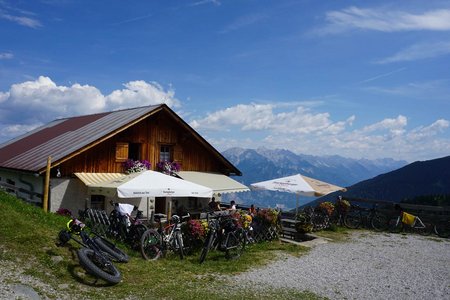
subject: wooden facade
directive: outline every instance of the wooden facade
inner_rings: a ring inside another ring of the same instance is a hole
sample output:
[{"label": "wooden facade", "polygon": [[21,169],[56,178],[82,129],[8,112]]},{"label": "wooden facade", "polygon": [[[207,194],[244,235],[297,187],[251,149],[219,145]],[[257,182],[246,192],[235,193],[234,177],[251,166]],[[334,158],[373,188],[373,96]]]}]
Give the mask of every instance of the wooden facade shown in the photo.
[{"label": "wooden facade", "polygon": [[153,170],[157,170],[157,164],[160,160],[161,145],[170,150],[170,159],[181,164],[181,170],[216,172],[228,175],[234,171],[230,169],[230,163],[226,161],[205,141],[171,111],[162,109],[129,127],[113,135],[102,142],[90,147],[81,150],[70,158],[57,165],[63,177],[68,176],[76,172],[88,172],[92,173],[109,172],[124,172],[123,162],[129,158],[149,161]]}]

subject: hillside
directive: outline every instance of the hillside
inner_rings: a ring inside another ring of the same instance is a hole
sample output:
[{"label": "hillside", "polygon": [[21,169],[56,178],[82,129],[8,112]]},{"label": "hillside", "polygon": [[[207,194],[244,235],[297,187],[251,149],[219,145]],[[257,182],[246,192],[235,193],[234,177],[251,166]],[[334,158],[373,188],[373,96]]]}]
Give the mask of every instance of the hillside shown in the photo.
[{"label": "hillside", "polygon": [[[418,161],[410,164],[398,169],[358,183],[349,187],[346,193],[342,193],[344,197],[382,200],[396,202],[404,201],[413,202],[417,198],[429,196],[440,196],[450,195],[450,156],[426,161]],[[334,200],[335,195],[329,195],[318,199],[319,201]]]},{"label": "hillside", "polygon": [[[300,173],[310,177],[344,187],[352,185],[356,183],[399,168],[407,164],[407,161],[398,161],[391,159],[384,159],[372,160],[362,159],[358,160],[339,156],[326,156],[322,157],[309,155],[299,155],[287,150],[278,149],[276,150],[271,150],[263,148],[253,149],[231,148],[221,153],[243,172],[243,176],[234,178],[246,185],[256,182]],[[232,197],[237,198],[238,202],[247,204],[255,203],[259,206],[268,206],[283,205],[287,208],[295,206],[295,196],[286,193],[264,192],[252,192],[233,195]],[[303,197],[299,200],[303,203],[313,200],[314,198]]]},{"label": "hillside", "polygon": [[127,264],[114,263],[122,274],[122,282],[114,286],[109,286],[87,274],[79,265],[76,252],[80,246],[72,241],[64,247],[57,247],[55,243],[59,231],[64,228],[68,218],[45,212],[40,208],[30,205],[0,190],[0,299],[190,299],[241,299],[244,294],[246,299],[273,299],[279,297],[285,299],[320,299],[312,293],[275,288],[248,293],[248,288],[241,285],[231,285],[222,278],[236,273],[240,273],[253,268],[259,268],[279,256],[279,252],[298,256],[305,253],[304,248],[276,242],[257,244],[248,247],[243,255],[239,258],[239,262],[226,260],[223,253],[218,251],[208,254],[208,258],[201,266],[198,261],[198,252],[188,256],[182,261],[175,255],[169,255],[157,261],[144,261],[137,251],[127,250],[131,258]]}]

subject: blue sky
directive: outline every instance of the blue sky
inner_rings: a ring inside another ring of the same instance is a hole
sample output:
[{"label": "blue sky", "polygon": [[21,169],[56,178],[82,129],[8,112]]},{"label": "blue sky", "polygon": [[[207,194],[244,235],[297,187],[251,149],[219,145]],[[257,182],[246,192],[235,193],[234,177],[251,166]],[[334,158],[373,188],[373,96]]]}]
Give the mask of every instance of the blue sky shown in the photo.
[{"label": "blue sky", "polygon": [[341,155],[346,157],[371,159],[389,157],[411,161],[437,158],[450,155],[450,1],[285,1],[217,0],[151,1],[0,0],[0,142],[6,141],[57,118],[160,103],[165,102],[220,151],[235,146],[250,148],[282,148],[298,153],[317,155]]}]

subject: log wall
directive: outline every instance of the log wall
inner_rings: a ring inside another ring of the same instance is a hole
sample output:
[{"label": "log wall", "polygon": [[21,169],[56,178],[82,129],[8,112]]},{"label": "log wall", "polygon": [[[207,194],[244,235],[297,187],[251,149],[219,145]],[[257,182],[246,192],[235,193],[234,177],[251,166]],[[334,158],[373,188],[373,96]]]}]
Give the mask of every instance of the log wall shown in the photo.
[{"label": "log wall", "polygon": [[116,159],[116,143],[134,143],[139,144],[140,160],[148,160],[151,164],[151,169],[156,170],[160,157],[160,145],[169,145],[172,149],[173,160],[179,162],[182,170],[210,172],[219,172],[227,175],[228,171],[227,166],[202,143],[198,139],[194,137],[193,133],[178,123],[166,112],[159,112],[123,131],[105,141],[82,152],[69,160],[62,163],[59,167],[62,174],[66,176],[75,172],[124,172],[123,164],[123,160]]}]

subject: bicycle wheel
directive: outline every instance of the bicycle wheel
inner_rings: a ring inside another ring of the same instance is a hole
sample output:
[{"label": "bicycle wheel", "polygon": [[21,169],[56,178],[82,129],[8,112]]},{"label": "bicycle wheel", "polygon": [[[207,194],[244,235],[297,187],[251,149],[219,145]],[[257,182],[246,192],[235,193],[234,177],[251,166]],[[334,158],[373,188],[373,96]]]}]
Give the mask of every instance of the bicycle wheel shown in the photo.
[{"label": "bicycle wheel", "polygon": [[182,235],[180,231],[176,231],[174,235],[174,239],[175,247],[176,252],[177,250],[180,257],[180,259],[184,259],[184,251],[183,249],[184,247]]},{"label": "bicycle wheel", "polygon": [[344,219],[344,225],[349,228],[352,229],[358,229],[361,223],[361,215],[358,213],[349,213],[351,214],[347,214]]},{"label": "bicycle wheel", "polygon": [[129,261],[129,257],[126,253],[109,241],[99,236],[97,236],[92,239],[93,241],[101,250],[109,255],[115,260],[119,262],[123,262],[125,263]]},{"label": "bicycle wheel", "polygon": [[450,221],[446,222],[441,222],[437,224],[434,225],[434,231],[437,236],[444,238],[449,238],[450,236]]},{"label": "bicycle wheel", "polygon": [[400,233],[403,229],[403,224],[399,218],[394,218],[396,219],[390,219],[388,223],[388,227],[390,232],[395,233]]},{"label": "bicycle wheel", "polygon": [[240,257],[244,250],[246,245],[246,240],[244,232],[242,228],[239,228],[234,231],[229,233],[228,234],[228,238],[226,248],[226,257],[229,259],[237,258]]},{"label": "bicycle wheel", "polygon": [[201,251],[200,258],[199,260],[200,264],[204,262],[209,251],[213,245],[214,241],[216,237],[215,231],[211,231],[208,235],[206,240],[205,241],[204,246]]},{"label": "bicycle wheel", "polygon": [[143,234],[141,238],[140,250],[141,250],[142,257],[147,260],[156,260],[160,257],[162,252],[160,248],[161,246],[161,237],[157,230],[153,229],[150,229],[143,233]]},{"label": "bicycle wheel", "polygon": [[77,251],[80,264],[88,273],[104,280],[109,283],[114,284],[118,284],[121,280],[121,275],[118,269],[113,265],[111,261],[107,260],[103,257],[99,257],[99,255],[94,250],[87,248],[82,248]]},{"label": "bicycle wheel", "polygon": [[148,229],[145,225],[141,224],[136,224],[138,225],[133,225],[130,227],[129,236],[129,242],[132,248],[136,250],[137,249],[139,249],[140,245],[141,238],[144,232]]},{"label": "bicycle wheel", "polygon": [[386,230],[388,227],[388,220],[386,216],[381,214],[375,214],[373,218],[371,220],[371,228],[378,232]]},{"label": "bicycle wheel", "polygon": [[416,228],[416,231],[421,235],[426,236],[430,235],[433,230],[433,227],[431,223],[427,223],[425,222],[422,224],[426,226],[423,228]]}]

